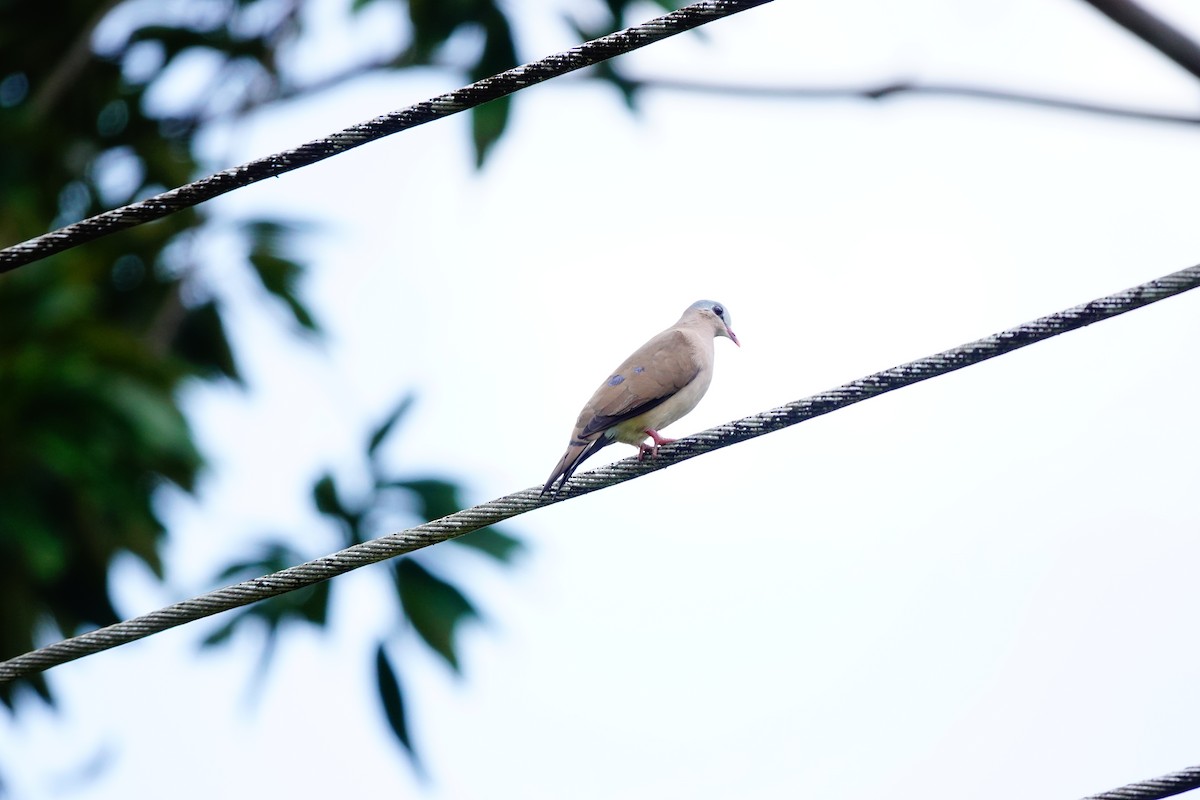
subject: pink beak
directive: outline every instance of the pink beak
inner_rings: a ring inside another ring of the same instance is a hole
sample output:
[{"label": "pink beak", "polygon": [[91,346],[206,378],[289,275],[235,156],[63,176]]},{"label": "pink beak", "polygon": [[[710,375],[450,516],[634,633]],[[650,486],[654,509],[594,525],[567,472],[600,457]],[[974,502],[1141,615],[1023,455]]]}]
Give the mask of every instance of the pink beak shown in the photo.
[{"label": "pink beak", "polygon": [[734,344],[740,347],[740,343],[737,336],[732,330],[732,329],[726,326],[726,330],[728,337],[732,340]]}]

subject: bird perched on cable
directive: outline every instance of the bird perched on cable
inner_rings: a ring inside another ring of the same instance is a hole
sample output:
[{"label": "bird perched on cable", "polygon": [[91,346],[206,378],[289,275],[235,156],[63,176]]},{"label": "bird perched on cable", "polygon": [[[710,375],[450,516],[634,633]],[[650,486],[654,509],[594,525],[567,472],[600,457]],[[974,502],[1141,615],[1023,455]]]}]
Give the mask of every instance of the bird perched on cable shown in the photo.
[{"label": "bird perched on cable", "polygon": [[[584,460],[615,440],[639,447],[639,461],[647,452],[656,457],[659,446],[674,441],[660,435],[659,430],[692,411],[708,389],[713,374],[714,338],[724,336],[741,346],[730,325],[731,317],[725,305],[702,299],[691,305],[674,325],[655,336],[626,359],[597,390],[580,413],[567,449],[542,490],[545,495],[561,477],[560,490]],[[648,436],[654,444],[645,444]]]}]

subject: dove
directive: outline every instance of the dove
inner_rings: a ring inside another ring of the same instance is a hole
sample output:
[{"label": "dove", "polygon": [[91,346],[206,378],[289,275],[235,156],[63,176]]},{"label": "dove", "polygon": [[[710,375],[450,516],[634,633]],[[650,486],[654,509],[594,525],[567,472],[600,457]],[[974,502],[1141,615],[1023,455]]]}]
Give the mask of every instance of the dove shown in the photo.
[{"label": "dove", "polygon": [[690,305],[674,325],[653,337],[618,366],[596,391],[580,413],[566,450],[542,490],[543,496],[558,480],[560,490],[584,460],[615,441],[638,446],[640,461],[647,453],[656,457],[659,446],[676,440],[661,436],[659,430],[676,421],[694,409],[709,387],[713,373],[715,337],[725,336],[741,347],[730,325],[731,315],[725,306],[714,301],[702,300]]}]

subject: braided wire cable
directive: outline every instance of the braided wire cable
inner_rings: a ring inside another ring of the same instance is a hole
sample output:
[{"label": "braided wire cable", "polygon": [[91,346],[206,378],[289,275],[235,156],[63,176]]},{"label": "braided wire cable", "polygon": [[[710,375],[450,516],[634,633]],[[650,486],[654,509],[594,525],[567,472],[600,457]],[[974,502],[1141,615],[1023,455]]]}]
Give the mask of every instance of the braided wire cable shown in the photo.
[{"label": "braided wire cable", "polygon": [[0,682],[6,682],[142,638],[161,631],[327,580],[358,568],[404,554],[486,527],[542,506],[553,504],[624,482],[723,447],[770,433],[873,397],[975,364],[1181,293],[1200,286],[1200,264],[928,357],[878,372],[836,388],[712,428],[662,447],[657,457],[640,462],[633,456],[572,478],[559,492],[544,495],[534,486],[415,527],[355,545],[332,554],[258,578],[231,585],[116,624],[85,633],[0,662]]},{"label": "braided wire cable", "polygon": [[462,88],[352,126],[291,149],[245,163],[138,202],[114,209],[0,250],[0,274],[94,239],[160,218],[247,185],[309,165],[389,135],[464,111],[545,81],[612,58],[722,18],[771,2],[771,0],[703,0],[656,18],[470,84]]},{"label": "braided wire cable", "polygon": [[1084,798],[1084,800],[1157,800],[1177,795],[1200,787],[1200,766],[1193,766],[1173,773],[1133,783]]}]

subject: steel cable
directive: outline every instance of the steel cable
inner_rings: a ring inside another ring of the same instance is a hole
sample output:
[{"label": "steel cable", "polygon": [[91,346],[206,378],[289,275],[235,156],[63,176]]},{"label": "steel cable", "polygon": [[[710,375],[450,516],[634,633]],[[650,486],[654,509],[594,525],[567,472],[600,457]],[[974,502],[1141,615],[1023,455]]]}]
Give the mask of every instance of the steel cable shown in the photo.
[{"label": "steel cable", "polygon": [[1089,796],[1083,800],[1158,800],[1176,795],[1200,787],[1200,766],[1194,766],[1170,774],[1129,784],[1119,788]]},{"label": "steel cable", "polygon": [[454,91],[375,118],[286,151],[263,157],[143,200],[89,218],[0,250],[0,273],[118,231],[152,221],[242,187],[304,167],[383,137],[467,110],[541,82],[590,66],[711,22],[765,4],[772,0],[705,0],[648,21],[481,80]]},{"label": "steel cable", "polygon": [[782,429],[878,395],[966,367],[1187,291],[1200,285],[1200,266],[1194,266],[1118,293],[1052,314],[967,344],[861,378],[834,389],[707,430],[662,447],[656,458],[639,462],[634,456],[574,477],[559,493],[542,496],[535,486],[416,527],[358,544],[327,556],[268,575],[225,587],[147,614],[43,647],[0,663],[0,682],[10,681],[180,625],[327,580],[350,571],[456,537],[535,509],[602,489],[730,445]]}]

